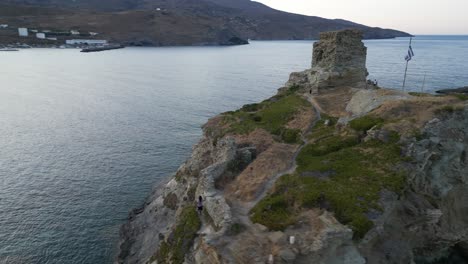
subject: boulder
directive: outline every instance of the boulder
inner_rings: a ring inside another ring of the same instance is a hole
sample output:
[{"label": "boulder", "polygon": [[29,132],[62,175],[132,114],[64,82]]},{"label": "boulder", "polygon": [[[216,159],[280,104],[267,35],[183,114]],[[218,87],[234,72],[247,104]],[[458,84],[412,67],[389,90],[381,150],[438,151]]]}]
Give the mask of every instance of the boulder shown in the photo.
[{"label": "boulder", "polygon": [[282,249],[279,253],[279,255],[281,259],[284,263],[294,263],[295,258],[296,260],[296,255],[291,249],[285,248],[287,249]]}]

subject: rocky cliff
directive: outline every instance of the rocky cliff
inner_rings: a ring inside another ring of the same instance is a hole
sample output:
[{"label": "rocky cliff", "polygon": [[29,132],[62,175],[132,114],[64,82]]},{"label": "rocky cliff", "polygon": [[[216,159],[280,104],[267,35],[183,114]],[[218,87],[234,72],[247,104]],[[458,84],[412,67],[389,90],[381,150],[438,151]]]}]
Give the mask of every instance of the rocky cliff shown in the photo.
[{"label": "rocky cliff", "polygon": [[[365,49],[357,40],[359,33],[346,31],[323,34],[324,39],[315,46],[313,69],[300,74],[292,74],[286,86],[280,89],[276,95],[260,103],[247,105],[236,111],[224,113],[209,120],[203,128],[204,136],[194,148],[191,156],[168,181],[160,185],[148,199],[144,207],[133,211],[121,231],[120,253],[116,263],[466,263],[468,256],[468,157],[468,105],[465,97],[402,93],[373,86],[363,87],[360,83],[365,72]],[[347,84],[341,75],[328,75],[341,81],[325,87],[309,78],[312,72],[353,72]],[[205,210],[199,216],[195,209],[195,201],[198,196],[204,197]]]}]

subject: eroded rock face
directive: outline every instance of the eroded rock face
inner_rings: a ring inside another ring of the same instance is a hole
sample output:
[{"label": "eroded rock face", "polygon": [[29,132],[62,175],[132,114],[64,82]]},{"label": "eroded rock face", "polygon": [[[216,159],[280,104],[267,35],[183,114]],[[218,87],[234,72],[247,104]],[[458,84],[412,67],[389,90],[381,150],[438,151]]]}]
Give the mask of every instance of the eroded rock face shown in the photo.
[{"label": "eroded rock face", "polygon": [[366,88],[366,78],[368,74],[366,67],[366,62],[367,50],[362,41],[362,33],[358,30],[341,30],[343,31],[324,32],[320,34],[320,40],[314,44],[312,64],[312,68],[303,72],[295,73],[291,74],[290,81],[286,84],[290,86],[294,84],[302,85],[316,93],[321,89],[345,86],[357,88]]},{"label": "eroded rock face", "polygon": [[220,140],[215,144],[212,138],[206,136],[194,147],[191,158],[186,161],[169,181],[159,185],[148,199],[144,206],[130,215],[129,220],[121,229],[120,253],[115,263],[147,263],[158,250],[161,242],[171,236],[175,225],[179,222],[178,215],[184,206],[191,206],[195,209],[195,199],[200,195],[206,200],[205,208],[212,218],[215,225],[222,229],[230,222],[230,210],[223,196],[214,189],[214,180],[220,176],[225,169],[228,162],[234,158],[236,151],[236,146],[233,139],[227,138]]},{"label": "eroded rock face", "polygon": [[[367,259],[369,263],[465,263],[463,262],[453,262],[452,258],[462,258],[467,249],[463,247],[468,241],[468,160],[466,154],[468,150],[468,109],[466,106],[464,110],[443,115],[427,123],[423,130],[426,138],[409,144],[408,153],[414,160],[414,168],[410,176],[407,190],[399,199],[395,196],[381,203],[385,209],[384,215],[377,221],[376,225],[367,235],[360,245],[360,251]],[[462,251],[458,256],[455,251]]]}]

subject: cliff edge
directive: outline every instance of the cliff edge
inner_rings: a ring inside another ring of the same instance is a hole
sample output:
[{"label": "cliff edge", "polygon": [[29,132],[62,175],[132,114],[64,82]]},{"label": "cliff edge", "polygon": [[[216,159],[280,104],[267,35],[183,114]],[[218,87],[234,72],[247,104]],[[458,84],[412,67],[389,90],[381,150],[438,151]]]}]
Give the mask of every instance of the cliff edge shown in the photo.
[{"label": "cliff edge", "polygon": [[[402,93],[366,84],[365,51],[359,31],[348,30],[321,34],[322,38],[314,47],[313,68],[300,73],[292,73],[289,81],[272,97],[260,103],[247,105],[238,110],[221,114],[209,120],[203,127],[204,136],[194,148],[191,156],[168,181],[158,186],[142,208],[134,210],[121,230],[120,252],[115,263],[466,263],[468,255],[468,105],[465,97]],[[203,196],[205,208],[201,216],[195,211],[197,196]]]}]

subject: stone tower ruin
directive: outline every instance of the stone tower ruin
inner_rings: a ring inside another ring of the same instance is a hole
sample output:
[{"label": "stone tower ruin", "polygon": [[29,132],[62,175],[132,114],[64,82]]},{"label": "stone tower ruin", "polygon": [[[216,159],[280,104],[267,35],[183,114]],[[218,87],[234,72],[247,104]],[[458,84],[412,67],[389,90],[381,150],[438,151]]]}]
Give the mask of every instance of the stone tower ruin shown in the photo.
[{"label": "stone tower ruin", "polygon": [[366,67],[367,50],[362,41],[362,32],[358,30],[342,30],[344,31],[326,32],[320,34],[320,41],[314,43],[312,65],[312,69],[325,75],[320,86],[341,86],[345,85],[358,87],[365,86],[366,78],[368,74]]},{"label": "stone tower ruin", "polygon": [[336,87],[345,86],[356,88],[366,88],[366,78],[368,74],[366,66],[367,49],[362,41],[363,36],[361,31],[351,29],[340,31],[324,32],[320,34],[320,40],[314,43],[312,63],[312,68],[303,72],[292,74],[290,79],[287,85],[298,84],[304,85],[307,89],[311,89],[315,92],[320,92],[318,90]]}]

